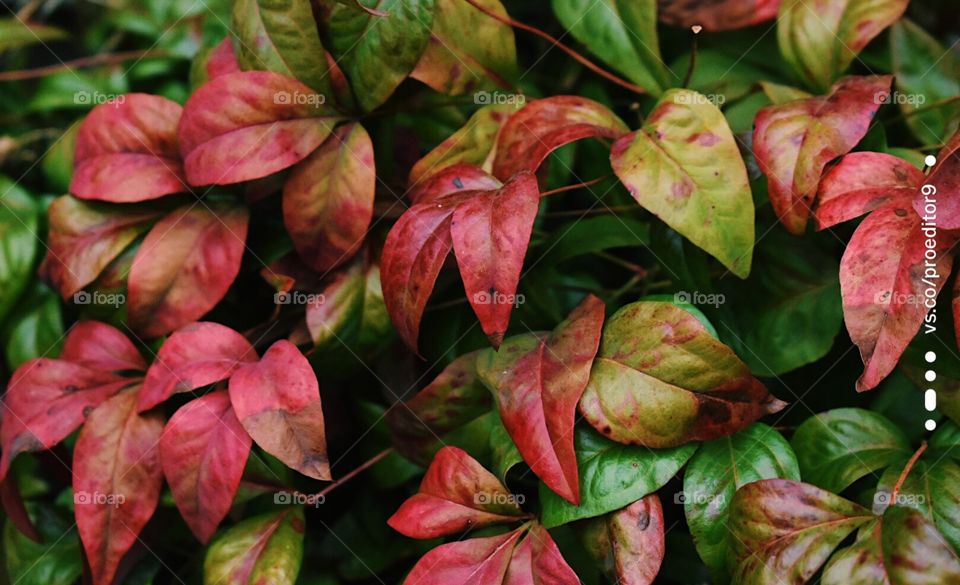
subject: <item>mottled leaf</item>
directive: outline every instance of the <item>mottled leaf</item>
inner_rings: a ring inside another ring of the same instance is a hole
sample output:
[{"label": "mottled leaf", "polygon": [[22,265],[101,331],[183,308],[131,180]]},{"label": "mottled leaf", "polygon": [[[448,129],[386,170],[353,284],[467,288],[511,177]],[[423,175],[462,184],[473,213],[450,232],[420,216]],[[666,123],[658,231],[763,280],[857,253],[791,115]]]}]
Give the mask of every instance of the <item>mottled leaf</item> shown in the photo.
[{"label": "mottled leaf", "polygon": [[583,539],[587,548],[602,567],[608,578],[613,582],[623,585],[651,585],[658,574],[665,554],[665,529],[662,507],[657,494],[651,494],[622,509],[588,521],[584,528]]},{"label": "mottled leaf", "polygon": [[824,229],[860,216],[886,205],[910,205],[917,190],[924,181],[923,173],[905,160],[888,154],[869,152],[856,152],[845,156],[823,176],[818,189],[816,209],[814,213],[817,229]]},{"label": "mottled leaf", "polygon": [[913,204],[914,209],[920,217],[945,229],[956,230],[960,229],[960,197],[954,196],[960,189],[960,131],[957,131],[936,156],[937,162],[916,194]]},{"label": "mottled leaf", "polygon": [[905,456],[889,465],[878,482],[873,502],[873,513],[881,514],[892,505],[909,507],[921,511],[926,518],[934,523],[939,531],[955,550],[960,550],[960,465],[948,457],[942,457],[940,453],[931,451],[915,462],[900,487],[894,502],[893,490],[909,458]]},{"label": "mottled leaf", "polygon": [[441,545],[431,550],[421,558],[406,577],[403,585],[499,585],[503,584],[506,573],[519,538],[523,535],[523,530],[519,529],[502,535],[483,538],[476,538]]},{"label": "mottled leaf", "polygon": [[205,583],[224,585],[294,585],[301,567],[305,526],[302,509],[298,507],[248,518],[219,535],[207,549],[203,569]]},{"label": "mottled leaf", "polygon": [[119,373],[131,371],[142,372],[147,369],[147,364],[135,345],[123,332],[105,323],[94,321],[80,321],[73,325],[65,338],[59,359],[101,371]]},{"label": "mottled leaf", "polygon": [[755,25],[775,18],[780,4],[780,0],[714,0],[707,2],[696,0],[657,0],[658,10],[657,15],[662,22],[675,26],[686,28],[700,26],[709,31],[721,31],[737,29]]},{"label": "mottled leaf", "polygon": [[435,201],[447,195],[463,191],[487,190],[496,189],[502,186],[501,182],[476,165],[464,163],[455,163],[437,170],[411,188],[408,194],[410,199],[414,203],[422,203]]}]

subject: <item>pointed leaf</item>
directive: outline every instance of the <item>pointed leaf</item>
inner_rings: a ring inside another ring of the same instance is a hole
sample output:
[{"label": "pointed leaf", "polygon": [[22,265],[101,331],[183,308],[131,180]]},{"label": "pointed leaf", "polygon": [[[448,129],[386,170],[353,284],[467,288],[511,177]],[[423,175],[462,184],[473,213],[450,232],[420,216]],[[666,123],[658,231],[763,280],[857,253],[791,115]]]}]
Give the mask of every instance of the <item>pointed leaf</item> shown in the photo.
[{"label": "pointed leaf", "polygon": [[523,540],[514,549],[511,561],[502,585],[580,585],[580,580],[564,559],[548,531],[538,523],[533,523]]},{"label": "pointed leaf", "polygon": [[373,146],[369,136],[360,124],[354,123],[339,128],[312,154],[293,168],[283,188],[283,211],[284,223],[301,258],[316,271],[325,272],[345,262],[358,250],[364,239],[373,216],[376,180]]},{"label": "pointed leaf", "polygon": [[172,193],[187,191],[177,140],[177,126],[182,110],[180,105],[163,97],[137,93],[123,95],[121,100],[100,104],[91,111],[79,128],[74,155],[74,172],[69,191],[78,198],[124,203],[154,199]]},{"label": "pointed leaf", "polygon": [[676,446],[691,441],[710,440],[736,433],[764,415],[781,410],[786,404],[773,397],[728,347],[714,339],[694,315],[670,303],[656,302],[637,302],[624,307],[607,320],[600,349],[579,408],[590,424],[613,440],[659,448]]},{"label": "pointed leaf", "polygon": [[42,237],[38,232],[38,219],[42,210],[31,195],[8,178],[0,175],[0,251],[0,321],[6,316],[30,281],[38,248]]},{"label": "pointed leaf", "polygon": [[202,206],[188,205],[175,210],[158,222],[144,239],[134,259],[129,278],[128,320],[133,328],[148,337],[155,337],[175,330],[203,316],[223,298],[239,271],[241,258],[244,250],[249,216],[245,207],[223,202],[212,202]]},{"label": "pointed leaf", "polygon": [[224,585],[294,585],[300,570],[303,554],[303,543],[305,527],[302,509],[296,508],[249,518],[232,527],[217,537],[207,550],[204,562],[204,583]]},{"label": "pointed leaf", "polygon": [[114,327],[98,321],[80,321],[73,326],[65,337],[62,351],[58,359],[105,372],[144,371],[147,367],[145,360],[128,336]]},{"label": "pointed leaf", "polygon": [[651,585],[659,572],[665,553],[665,530],[662,507],[657,494],[651,494],[622,509],[589,521],[586,525],[583,537],[585,544],[595,559],[599,561],[609,579],[622,585]]},{"label": "pointed leaf", "polygon": [[205,69],[208,81],[220,76],[241,71],[239,64],[235,55],[231,36],[229,35],[213,48],[208,55]]},{"label": "pointed leaf", "polygon": [[488,471],[461,449],[449,446],[441,449],[436,455],[421,483],[418,493],[406,500],[388,521],[389,526],[408,537],[426,539],[458,534],[472,528],[498,523],[515,521],[523,517],[523,513],[518,506],[515,497]]},{"label": "pointed leaf", "polygon": [[258,445],[290,467],[310,477],[323,480],[331,480],[327,455],[323,413],[317,379],[308,361],[292,343],[282,340],[274,343],[264,354],[259,362],[245,365],[236,371],[230,379],[229,388],[230,399],[237,417],[243,426]]},{"label": "pointed leaf", "polygon": [[749,274],[754,237],[754,218],[753,203],[745,167],[732,133],[721,111],[702,95],[689,90],[671,90],[661,98],[641,129],[618,139],[611,149],[611,165],[620,180],[639,204],[653,213],[692,242],[718,259],[735,274],[744,279]]},{"label": "pointed leaf", "polygon": [[800,234],[804,231],[823,171],[828,162],[850,151],[865,136],[880,105],[889,98],[891,76],[851,77],[840,79],[826,96],[794,101],[761,109],[756,116],[753,138],[753,146],[758,165],[767,177],[770,200],[778,217],[791,233]]},{"label": "pointed leaf", "polygon": [[160,461],[178,509],[192,531],[202,543],[206,543],[213,535],[218,525],[229,511],[241,479],[252,441],[234,414],[227,391],[221,390],[198,398],[179,409],[165,426],[159,445]]},{"label": "pointed leaf", "polygon": [[261,178],[293,165],[306,157],[328,137],[339,118],[320,95],[295,79],[271,72],[242,72],[219,76],[197,90],[186,103],[178,130],[179,145],[187,178],[191,185],[228,184]]},{"label": "pointed leaf", "polygon": [[504,181],[522,171],[536,171],[552,151],[568,143],[591,137],[615,140],[629,131],[626,125],[609,109],[597,102],[578,96],[556,96],[532,101],[508,119],[499,133],[492,167],[494,176]]},{"label": "pointed leaf", "polygon": [[518,540],[523,533],[522,529],[497,536],[472,539],[444,544],[433,549],[421,558],[406,577],[403,585],[449,585],[455,583],[459,585],[498,585],[502,583]]},{"label": "pointed leaf", "polygon": [[162,476],[157,447],[163,428],[163,420],[158,413],[139,415],[136,410],[137,390],[131,389],[116,396],[97,407],[80,433],[74,450],[73,469],[73,485],[76,521],[90,567],[94,585],[110,585],[122,558],[136,542],[140,532],[152,516],[158,504],[162,483]]},{"label": "pointed leaf", "polygon": [[840,162],[826,173],[820,183],[814,213],[817,229],[824,229],[887,205],[909,206],[924,179],[923,173],[905,160],[888,154],[869,152],[856,152],[843,157]]},{"label": "pointed leaf", "polygon": [[685,28],[701,26],[708,31],[721,31],[737,29],[755,25],[776,18],[781,0],[717,0],[710,2],[680,2],[668,0],[658,0],[658,10],[657,15],[660,21],[670,25]]}]

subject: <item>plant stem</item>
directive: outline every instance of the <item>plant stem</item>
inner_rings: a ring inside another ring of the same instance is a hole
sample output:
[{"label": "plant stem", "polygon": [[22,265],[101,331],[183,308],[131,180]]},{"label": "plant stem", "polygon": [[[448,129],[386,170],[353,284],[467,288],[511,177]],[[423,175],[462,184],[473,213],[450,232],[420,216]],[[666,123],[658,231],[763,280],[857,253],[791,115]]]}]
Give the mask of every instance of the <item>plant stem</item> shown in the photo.
[{"label": "plant stem", "polygon": [[116,53],[104,53],[61,63],[32,69],[4,72],[0,73],[0,82],[7,81],[16,81],[44,77],[64,70],[68,70],[121,63],[125,61],[161,58],[170,56],[168,52],[163,50],[153,50],[149,51],[131,51]]},{"label": "plant stem", "polygon": [[394,452],[394,447],[388,447],[357,467],[316,494],[316,498],[325,496],[331,492],[337,487],[345,483],[360,473],[367,469]]},{"label": "plant stem", "polygon": [[896,502],[900,490],[906,478],[923,452],[927,449],[927,442],[923,441],[920,446],[911,457],[906,464],[893,488],[890,497],[890,502]]},{"label": "plant stem", "polygon": [[612,175],[609,174],[584,182],[565,186],[550,190],[541,193],[541,198],[556,194],[581,188],[589,187],[603,181]]}]

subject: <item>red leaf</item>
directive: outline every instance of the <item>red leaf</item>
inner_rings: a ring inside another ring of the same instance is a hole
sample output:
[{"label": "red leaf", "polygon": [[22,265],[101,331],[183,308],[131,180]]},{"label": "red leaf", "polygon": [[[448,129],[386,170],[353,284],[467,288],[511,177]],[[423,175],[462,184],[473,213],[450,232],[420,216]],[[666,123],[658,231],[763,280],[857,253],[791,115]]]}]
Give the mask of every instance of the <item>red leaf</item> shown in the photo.
[{"label": "red leaf", "polygon": [[38,543],[42,543],[42,539],[36,528],[33,524],[26,509],[15,478],[11,477],[0,481],[0,503],[5,514],[16,529],[32,540]]},{"label": "red leaf", "polygon": [[72,327],[66,337],[59,359],[104,372],[144,371],[147,367],[145,360],[127,336],[113,326],[97,321],[80,321]]},{"label": "red leaf", "polygon": [[14,372],[3,399],[4,410],[0,432],[0,444],[2,451],[0,458],[0,481],[6,476],[10,464],[17,454],[48,449],[60,442],[81,425],[92,409],[135,380],[61,360],[39,358],[24,363]]},{"label": "red leaf", "polygon": [[137,392],[132,389],[115,396],[98,407],[89,417],[89,421],[80,432],[74,452],[73,469],[73,484],[76,522],[90,568],[94,585],[110,585],[122,558],[136,541],[140,532],[153,514],[158,503],[162,484],[162,476],[157,447],[163,428],[163,421],[159,414],[139,415],[136,410]]},{"label": "red leaf", "polygon": [[921,219],[906,206],[891,205],[875,210],[858,227],[849,241],[840,264],[840,278],[844,318],[851,339],[859,349],[866,368],[857,383],[857,391],[871,390],[892,371],[906,347],[920,328],[928,311],[926,289],[938,292],[951,271],[952,255],[949,251],[957,237],[941,230],[936,242],[937,259],[934,266],[926,266],[925,254],[927,237],[921,229]]},{"label": "red leaf", "polygon": [[292,169],[290,176],[283,188],[283,211],[284,223],[301,258],[314,269],[323,272],[336,267],[351,257],[362,244],[373,215],[376,179],[373,146],[368,134],[360,124],[354,123],[339,128],[311,155]]},{"label": "red leaf", "polygon": [[421,484],[418,493],[406,500],[400,508],[387,522],[391,527],[408,537],[426,539],[461,533],[468,529],[498,523],[516,521],[524,517],[514,498],[496,477],[465,452],[457,447],[447,446],[438,451]]},{"label": "red leaf", "polygon": [[501,182],[478,167],[470,164],[462,163],[457,163],[440,170],[419,183],[410,192],[409,196],[413,203],[425,203],[439,199],[447,195],[461,191],[488,190],[497,189],[503,186]]},{"label": "red leaf", "polygon": [[818,229],[824,229],[864,214],[888,204],[903,206],[909,204],[904,202],[912,200],[917,189],[924,181],[923,173],[907,162],[895,156],[872,152],[856,152],[843,157],[838,164],[825,174],[820,184],[814,216]]},{"label": "red leaf", "polygon": [[589,521],[584,532],[587,548],[605,569],[609,579],[622,585],[651,585],[659,572],[665,553],[665,529],[661,502],[655,492],[622,509]]},{"label": "red leaf", "polygon": [[78,198],[127,203],[153,199],[169,194],[188,190],[184,177],[177,140],[177,126],[182,110],[180,105],[163,97],[137,93],[122,95],[122,100],[98,105],[88,115],[79,128],[74,155],[74,172],[69,191]]},{"label": "red leaf", "polygon": [[938,227],[951,230],[960,229],[960,131],[957,131],[937,155],[937,162],[927,177],[923,187],[916,195],[913,206],[917,213],[922,217],[930,214],[929,210],[925,209],[928,197],[937,200],[936,213]]},{"label": "red leaf", "polygon": [[529,530],[523,541],[514,549],[512,558],[503,585],[580,585],[580,580],[563,558],[558,548],[547,530],[538,523],[534,523]]},{"label": "red leaf", "polygon": [[187,178],[192,185],[227,184],[261,178],[293,165],[308,156],[328,137],[339,118],[331,108],[323,105],[315,92],[295,79],[275,73],[262,71],[249,71],[218,76],[199,88],[186,103],[178,130],[178,135]]},{"label": "red leaf", "polygon": [[450,230],[455,254],[467,297],[480,322],[482,328],[495,348],[500,346],[508,326],[511,311],[516,302],[516,292],[539,203],[539,192],[535,175],[528,173],[521,173],[510,180],[499,190],[481,192],[459,204],[453,214]]},{"label": "red leaf", "polygon": [[132,328],[148,337],[155,337],[172,331],[203,316],[223,298],[239,271],[247,233],[248,211],[243,207],[221,202],[212,202],[201,206],[190,204],[177,209],[159,221],[144,239],[134,259],[128,282],[128,318]]},{"label": "red leaf", "polygon": [[866,134],[879,107],[889,95],[892,76],[859,77],[849,76],[838,80],[826,97],[814,97],[766,107],[760,110],[756,116],[753,137],[753,146],[758,164],[767,177],[770,200],[781,222],[795,235],[804,232],[825,165],[830,161],[850,151]]},{"label": "red leaf", "polygon": [[324,420],[317,379],[308,361],[291,342],[279,340],[270,347],[259,362],[243,366],[234,373],[229,382],[230,398],[237,416],[244,428],[258,445],[290,467],[310,477],[322,480],[331,480],[326,447]]},{"label": "red leaf", "polygon": [[146,229],[146,224],[160,216],[161,211],[140,206],[109,206],[104,204],[84,202],[69,196],[62,196],[53,201],[48,208],[49,233],[47,240],[47,254],[40,270],[66,300],[95,280],[108,265]]},{"label": "red leaf", "polygon": [[598,350],[604,315],[604,303],[592,295],[586,298],[546,340],[539,339],[531,349],[529,337],[521,338],[492,355],[488,364],[480,366],[482,376],[494,390],[503,423],[524,459],[549,488],[571,503],[579,504],[579,478],[573,443],[573,434],[577,405],[589,379],[592,362]]},{"label": "red leaf", "polygon": [[242,71],[241,70],[234,53],[231,36],[227,35],[209,54],[206,64],[206,69],[208,81],[221,76]]},{"label": "red leaf", "polygon": [[198,322],[187,326],[175,332],[164,342],[157,355],[156,359],[147,372],[140,395],[138,408],[141,413],[164,401],[174,393],[190,391],[225,379],[245,363],[257,361],[257,354],[245,337],[230,328],[211,322]]},{"label": "red leaf", "polygon": [[617,116],[606,107],[594,101],[578,96],[557,96],[532,101],[508,119],[500,131],[493,163],[493,174],[502,181],[522,171],[535,171],[553,150],[574,141],[590,137],[605,138],[613,140],[627,133],[629,129]]},{"label": "red leaf", "polygon": [[164,428],[159,447],[162,467],[177,506],[187,524],[201,542],[207,543],[215,532],[217,527],[229,511],[240,482],[252,443],[251,439],[238,420],[231,406],[228,393],[224,390],[205,395],[192,401],[178,410]]},{"label": "red leaf", "polygon": [[431,550],[419,560],[404,581],[404,585],[498,585],[502,583],[518,539],[523,533],[523,528],[509,533],[493,537],[473,539],[445,544]]},{"label": "red leaf", "polygon": [[699,26],[708,31],[727,31],[755,25],[776,18],[781,0],[715,0],[711,2],[658,0],[657,16],[660,21],[670,25],[686,28]]}]

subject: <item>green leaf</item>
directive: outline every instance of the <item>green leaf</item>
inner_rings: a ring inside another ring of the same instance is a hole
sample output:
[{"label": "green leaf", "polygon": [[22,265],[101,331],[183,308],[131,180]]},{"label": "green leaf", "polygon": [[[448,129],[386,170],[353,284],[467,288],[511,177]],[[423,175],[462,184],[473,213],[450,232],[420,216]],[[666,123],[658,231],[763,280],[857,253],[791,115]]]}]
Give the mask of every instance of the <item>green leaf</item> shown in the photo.
[{"label": "green leaf", "polygon": [[842,312],[839,278],[839,264],[835,257],[816,244],[811,238],[797,238],[790,235],[780,225],[771,227],[757,247],[755,269],[745,282],[731,282],[724,290],[726,304],[721,308],[732,313],[732,318],[723,320],[725,324],[733,327],[734,333],[726,326],[721,331],[723,340],[736,350],[756,376],[778,375],[817,361],[829,352],[842,324]]},{"label": "green leaf", "polygon": [[480,166],[489,171],[493,162],[487,163],[487,159],[492,157],[496,139],[502,125],[517,108],[507,104],[494,104],[482,107],[472,114],[465,124],[444,140],[436,147],[415,163],[410,172],[409,182],[412,187],[422,183],[429,176],[457,163],[462,163]]},{"label": "green leaf", "polygon": [[816,415],[803,422],[797,429],[791,441],[799,463],[801,474],[805,481],[834,492],[840,492],[862,477],[886,467],[912,452],[908,442],[901,431],[885,417],[863,409],[851,408],[839,408]]},{"label": "green leaf", "polygon": [[543,484],[540,485],[541,513],[540,520],[545,527],[551,528],[577,520],[598,516],[622,508],[659,489],[680,470],[696,449],[696,445],[687,445],[670,449],[653,450],[643,447],[630,446],[610,441],[591,429],[577,428],[575,436],[575,443],[580,481],[581,506],[574,506],[554,493]]},{"label": "green leaf", "polygon": [[505,484],[507,475],[511,468],[518,464],[523,462],[523,458],[504,426],[497,411],[493,410],[490,414],[491,422],[490,438],[489,436],[492,464],[492,469],[497,477]]},{"label": "green leaf", "polygon": [[829,557],[837,546],[854,530],[874,518],[868,510],[841,497],[808,484],[782,479],[766,479],[747,484],[736,492],[730,506],[728,527],[730,531],[731,560],[735,567],[731,580],[738,585],[780,585],[784,583],[806,583]]},{"label": "green leaf", "polygon": [[[439,92],[449,95],[460,95],[470,92],[498,87],[510,87],[517,75],[517,63],[514,36],[511,27],[487,15],[463,0],[435,0],[435,11],[430,41],[410,76],[424,83]],[[508,16],[500,0],[477,0],[478,4],[497,14]]]},{"label": "green leaf", "polygon": [[928,33],[908,19],[902,19],[892,26],[890,47],[897,90],[895,97],[910,129],[921,144],[942,144],[956,131],[960,117],[960,101],[937,106],[940,102],[960,95],[960,66],[952,47],[948,49]]},{"label": "green leaf", "polygon": [[303,513],[300,508],[291,508],[275,513],[268,513],[247,519],[218,535],[208,548],[204,562],[204,584],[209,585],[220,584],[255,585],[261,583],[269,583],[273,585],[294,585],[300,569],[303,553],[304,524]]},{"label": "green leaf", "polygon": [[576,39],[585,45],[605,63],[623,73],[628,79],[658,97],[670,84],[668,71],[661,58],[656,27],[657,4],[655,0],[553,0],[552,5],[556,17]]},{"label": "green leaf", "polygon": [[28,299],[24,300],[9,322],[9,329],[6,335],[6,353],[7,363],[11,371],[28,360],[40,357],[54,357],[59,355],[64,333],[60,304],[58,295],[42,283],[36,283]]},{"label": "green leaf", "polygon": [[796,458],[788,442],[775,430],[763,424],[757,423],[734,435],[703,444],[690,461],[684,474],[683,489],[683,502],[688,525],[701,558],[710,569],[715,582],[725,582],[728,578],[727,556],[729,551],[727,521],[730,504],[736,490],[744,485],[757,480],[779,478],[799,481],[800,475]]},{"label": "green leaf", "polygon": [[325,52],[314,22],[310,0],[236,0],[233,11],[234,47],[238,62],[243,70],[266,70],[294,77],[332,101],[333,96]]},{"label": "green leaf", "polygon": [[83,565],[79,538],[76,529],[55,513],[55,507],[44,505],[29,508],[33,513],[35,524],[41,534],[42,542],[38,543],[25,536],[8,520],[4,523],[3,536],[3,545],[9,582],[19,585],[72,585],[82,576]]},{"label": "green leaf", "polygon": [[953,460],[933,451],[929,456],[925,456],[918,459],[904,480],[896,497],[896,501],[891,502],[891,494],[903,468],[908,462],[907,458],[897,461],[886,470],[879,481],[873,503],[873,513],[881,514],[891,505],[905,506],[921,511],[926,518],[934,523],[954,549],[960,550],[960,466]]},{"label": "green leaf", "polygon": [[33,23],[28,24],[17,18],[12,16],[0,19],[0,53],[9,50],[23,47],[38,43],[43,43],[68,37],[68,33],[56,27]]},{"label": "green leaf", "polygon": [[617,140],[612,147],[610,159],[615,173],[637,202],[698,246],[715,257],[737,276],[745,279],[750,271],[754,234],[754,206],[745,166],[734,137],[721,111],[704,96],[694,91],[677,89],[668,91],[656,105],[642,128]]},{"label": "green leaf", "polygon": [[376,16],[349,6],[337,5],[333,8],[327,23],[329,32],[331,48],[349,80],[359,105],[363,111],[370,111],[383,104],[413,69],[428,46],[434,15],[434,0],[360,0],[363,5],[388,14],[387,16]]},{"label": "green leaf", "polygon": [[785,0],[781,2],[777,23],[777,38],[782,56],[797,76],[814,89],[825,90],[846,70],[865,46],[884,29],[897,20],[906,8],[909,0]]},{"label": "green leaf", "polygon": [[951,456],[956,458],[960,458],[960,426],[950,420],[945,420],[939,427],[930,439],[929,443],[930,449],[939,449],[945,451]]},{"label": "green leaf", "polygon": [[650,227],[648,223],[626,217],[622,218],[614,215],[602,215],[595,217],[573,221],[558,227],[543,245],[544,252],[543,259],[539,262],[556,263],[574,257],[614,248],[646,246],[650,242]]},{"label": "green leaf", "polygon": [[41,164],[41,170],[54,191],[64,193],[68,192],[73,170],[74,151],[76,140],[76,136],[80,126],[80,119],[71,124],[64,132],[60,139],[54,143],[43,157]]},{"label": "green leaf", "polygon": [[25,190],[6,177],[0,175],[0,321],[3,320],[30,280],[39,242],[38,225],[38,212],[36,203]]}]

